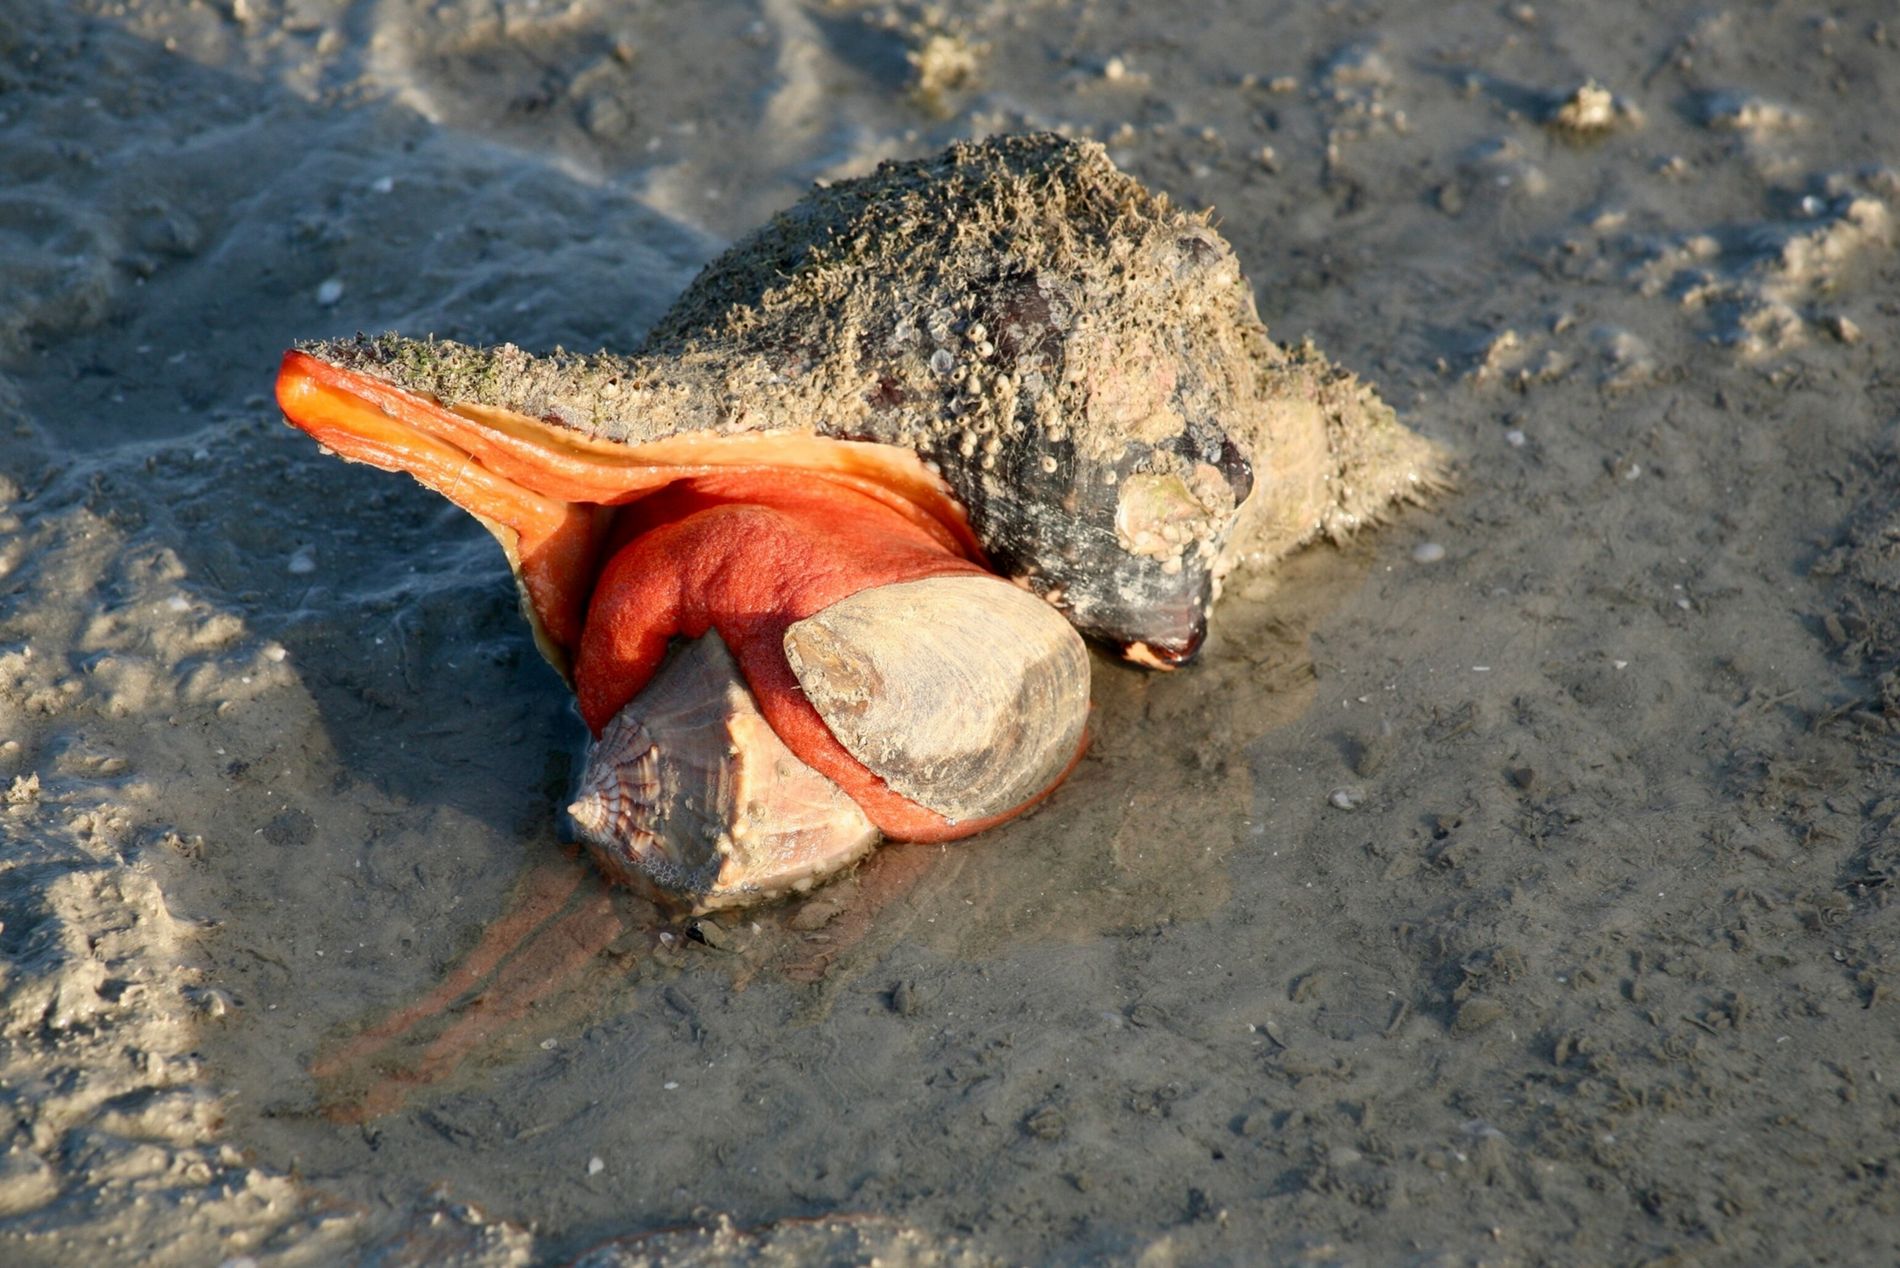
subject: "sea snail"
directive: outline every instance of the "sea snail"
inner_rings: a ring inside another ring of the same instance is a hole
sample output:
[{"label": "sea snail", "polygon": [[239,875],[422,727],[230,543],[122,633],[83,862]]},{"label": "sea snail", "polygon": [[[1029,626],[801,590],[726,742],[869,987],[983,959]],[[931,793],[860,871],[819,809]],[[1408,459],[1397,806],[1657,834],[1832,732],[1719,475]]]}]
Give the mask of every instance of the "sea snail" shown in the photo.
[{"label": "sea snail", "polygon": [[571,682],[593,741],[571,817],[607,871],[699,911],[804,888],[854,862],[880,838],[947,841],[1010,817],[1053,789],[1081,755],[1090,690],[1084,634],[1149,667],[1176,665],[1197,651],[1221,577],[1238,559],[1267,563],[1316,535],[1344,533],[1434,481],[1436,455],[1363,386],[1307,346],[1286,350],[1270,341],[1230,248],[1209,225],[1116,169],[1099,145],[1037,134],[970,143],[819,189],[706,267],[634,356],[550,354],[387,336],[305,344],[284,356],[277,397],[288,420],[343,457],[409,473],[479,517],[502,543],[541,651]]}]

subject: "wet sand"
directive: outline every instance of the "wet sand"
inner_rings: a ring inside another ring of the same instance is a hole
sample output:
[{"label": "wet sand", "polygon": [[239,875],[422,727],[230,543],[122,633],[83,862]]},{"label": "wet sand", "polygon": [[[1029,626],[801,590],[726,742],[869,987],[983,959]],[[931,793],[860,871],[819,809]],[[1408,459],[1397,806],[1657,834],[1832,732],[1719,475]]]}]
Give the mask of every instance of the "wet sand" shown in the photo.
[{"label": "wet sand", "polygon": [[[15,0],[0,20],[0,1028],[0,1257],[10,1263],[433,1262],[931,1262],[1885,1262],[1900,1252],[1900,1041],[1893,1018],[1900,630],[1893,377],[1900,28],[1881,8],[1432,5],[1173,9],[1128,5],[317,3],[271,0],[67,6]],[[1019,823],[958,846],[896,848],[806,901],[700,924],[604,889],[557,831],[582,733],[564,689],[534,653],[498,550],[478,525],[409,482],[335,462],[280,422],[267,396],[278,353],[294,339],[390,329],[543,348],[632,347],[704,261],[808,187],[963,138],[1035,127],[1094,137],[1148,184],[1217,213],[1277,338],[1311,336],[1455,457],[1456,490],[1378,531],[1233,581],[1202,661],[1163,677],[1096,659],[1096,747],[1063,791]]]}]

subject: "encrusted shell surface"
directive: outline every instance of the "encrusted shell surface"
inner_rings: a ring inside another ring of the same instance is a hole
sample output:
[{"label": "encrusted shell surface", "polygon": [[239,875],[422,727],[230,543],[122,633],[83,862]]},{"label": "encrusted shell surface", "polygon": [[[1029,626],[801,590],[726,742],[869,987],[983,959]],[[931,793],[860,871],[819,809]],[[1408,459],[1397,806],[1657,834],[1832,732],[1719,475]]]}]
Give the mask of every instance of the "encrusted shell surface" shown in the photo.
[{"label": "encrusted shell surface", "polygon": [[1433,482],[1436,456],[1366,388],[1307,346],[1284,350],[1269,339],[1232,251],[1201,215],[1181,211],[1115,168],[1099,145],[1040,134],[955,145],[931,159],[883,164],[873,175],[819,189],[708,266],[634,356],[531,355],[509,345],[487,349],[389,336],[311,345],[312,354],[450,403],[497,407],[631,447],[688,433],[784,432],[891,443],[924,457],[962,502],[991,566],[1062,608],[1084,633],[1175,659],[1197,645],[1219,576],[1239,557],[1269,561],[1318,534],[1344,532]]}]

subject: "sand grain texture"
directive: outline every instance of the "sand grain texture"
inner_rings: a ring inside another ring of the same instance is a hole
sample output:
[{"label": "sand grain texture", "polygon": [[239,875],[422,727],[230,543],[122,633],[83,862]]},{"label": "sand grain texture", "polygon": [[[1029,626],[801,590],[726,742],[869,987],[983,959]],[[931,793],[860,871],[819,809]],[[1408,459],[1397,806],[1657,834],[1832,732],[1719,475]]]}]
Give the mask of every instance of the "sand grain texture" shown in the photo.
[{"label": "sand grain texture", "polygon": [[[0,1259],[8,1263],[795,1262],[800,1255],[912,1262],[1888,1262],[1900,1254],[1900,1033],[1893,1024],[1900,631],[1893,523],[1900,31],[1884,8],[1422,5],[1179,10],[1138,5],[430,3],[16,4],[0,15],[0,1089]],[[537,349],[633,348],[703,264],[809,186],[997,130],[1085,135],[1185,208],[1213,207],[1277,339],[1307,335],[1457,458],[1457,492],[1386,527],[1233,576],[1202,662],[1161,677],[1097,661],[1096,749],[1058,796],[1019,823],[948,850],[886,850],[845,884],[754,918],[676,924],[598,885],[556,838],[580,728],[516,615],[504,562],[480,527],[414,486],[319,456],[266,403],[275,358],[292,341],[390,329]]]}]

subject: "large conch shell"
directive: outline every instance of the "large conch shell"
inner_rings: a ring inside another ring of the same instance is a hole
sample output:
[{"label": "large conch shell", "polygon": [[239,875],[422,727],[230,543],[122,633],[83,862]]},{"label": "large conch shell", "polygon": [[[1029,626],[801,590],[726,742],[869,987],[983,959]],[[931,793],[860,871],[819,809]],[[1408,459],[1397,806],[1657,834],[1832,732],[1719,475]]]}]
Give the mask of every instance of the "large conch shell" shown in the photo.
[{"label": "large conch shell", "polygon": [[[928,160],[884,164],[871,177],[822,187],[706,268],[634,357],[530,353],[388,336],[307,345],[286,355],[278,395],[289,419],[344,456],[409,473],[481,516],[503,544],[543,653],[576,685],[583,715],[599,740],[665,663],[668,648],[717,632],[743,683],[771,734],[892,837],[945,840],[1004,818],[1048,792],[1080,753],[1088,667],[1070,626],[1147,666],[1177,665],[1199,648],[1221,577],[1238,561],[1269,562],[1315,536],[1347,532],[1435,483],[1436,455],[1365,388],[1306,345],[1288,351],[1269,340],[1231,250],[1202,215],[1183,212],[1116,169],[1099,146],[1040,134],[957,145]],[[651,869],[603,846],[603,858],[695,906],[766,894],[824,872],[803,861],[782,876],[745,866]],[[597,754],[586,778],[598,793],[621,759]]]}]

